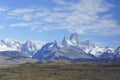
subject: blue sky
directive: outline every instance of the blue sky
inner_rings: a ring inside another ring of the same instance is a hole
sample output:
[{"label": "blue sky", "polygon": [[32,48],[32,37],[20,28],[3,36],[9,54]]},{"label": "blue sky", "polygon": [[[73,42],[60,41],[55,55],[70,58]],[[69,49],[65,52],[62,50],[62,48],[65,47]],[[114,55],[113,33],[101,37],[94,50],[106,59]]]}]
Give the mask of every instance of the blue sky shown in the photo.
[{"label": "blue sky", "polygon": [[3,39],[10,38],[22,41],[25,41],[26,39],[37,40],[48,42],[56,40],[61,41],[64,35],[68,36],[72,33],[76,32],[76,33],[80,34],[80,39],[83,40],[90,40],[95,42],[101,45],[102,46],[106,46],[115,47],[120,46],[120,0],[0,0],[0,39]]}]

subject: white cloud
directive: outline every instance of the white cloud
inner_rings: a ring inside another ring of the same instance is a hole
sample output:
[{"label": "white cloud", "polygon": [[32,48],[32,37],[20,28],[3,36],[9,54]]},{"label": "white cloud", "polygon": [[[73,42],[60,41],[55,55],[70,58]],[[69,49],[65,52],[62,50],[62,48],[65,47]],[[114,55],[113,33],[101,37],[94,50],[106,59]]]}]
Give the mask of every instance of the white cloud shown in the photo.
[{"label": "white cloud", "polygon": [[25,8],[21,9],[16,9],[11,12],[14,14],[21,14],[26,13],[30,13],[34,11],[33,9]]},{"label": "white cloud", "polygon": [[32,8],[16,8],[18,9],[14,9],[9,11],[8,12],[6,16],[6,19],[14,19],[27,21],[31,20],[33,15],[32,12],[36,11],[36,9]]},{"label": "white cloud", "polygon": [[5,7],[1,6],[3,7],[0,6],[0,12],[4,12],[8,10],[8,8],[4,6]]},{"label": "white cloud", "polygon": [[[53,0],[52,2],[54,1],[54,3],[59,4],[59,5],[53,8],[49,8],[45,7],[41,8],[42,7],[29,8],[17,9],[13,10],[8,14],[11,20],[11,18],[17,19],[23,21],[23,23],[18,23],[12,24],[9,26],[13,27],[17,26],[15,27],[27,26],[32,28],[32,30],[38,30],[42,31],[43,30],[47,31],[57,29],[63,29],[72,32],[76,32],[80,34],[93,33],[101,35],[112,35],[110,34],[116,35],[120,35],[119,29],[120,30],[119,26],[116,20],[114,20],[110,14],[105,14],[112,8],[110,7],[114,6],[106,2],[106,0],[82,0],[70,1],[69,2],[66,0]],[[26,23],[24,21],[30,21]],[[37,23],[33,23],[36,22],[37,20]]]},{"label": "white cloud", "polygon": [[[40,25],[43,24],[37,21],[35,22],[27,22],[29,23],[23,22],[19,23],[15,23],[8,25],[11,27],[30,27],[32,29],[29,29],[33,31],[34,30],[39,30],[40,28],[39,24]],[[42,28],[42,27],[41,26],[41,28]]]},{"label": "white cloud", "polygon": [[29,14],[24,14],[22,18],[24,19],[22,20],[30,21],[31,20],[33,15]]},{"label": "white cloud", "polygon": [[0,25],[0,29],[4,28],[2,27],[4,26]]},{"label": "white cloud", "polygon": [[13,23],[15,24],[10,24],[10,27],[25,27],[30,25],[30,23]]}]

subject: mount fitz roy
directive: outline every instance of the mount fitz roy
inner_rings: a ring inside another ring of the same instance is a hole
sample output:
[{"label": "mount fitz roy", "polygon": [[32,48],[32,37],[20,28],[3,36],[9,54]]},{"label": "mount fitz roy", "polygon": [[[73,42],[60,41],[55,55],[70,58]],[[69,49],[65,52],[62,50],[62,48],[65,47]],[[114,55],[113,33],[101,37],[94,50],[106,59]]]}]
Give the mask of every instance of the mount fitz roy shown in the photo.
[{"label": "mount fitz roy", "polygon": [[109,62],[120,62],[120,47],[119,47],[116,49],[111,48],[107,47],[106,48],[102,48],[96,45],[95,43],[88,40],[84,41],[81,41],[78,34],[76,33],[74,33],[69,36],[71,37],[66,37],[65,35],[61,43],[59,43],[56,41],[48,43],[47,42],[44,46],[42,42],[37,41],[32,41],[28,40],[24,43],[22,43],[18,41],[10,39],[1,40],[0,43],[0,65],[7,64],[19,64],[28,62],[45,61],[70,61],[75,62],[79,61],[96,62],[104,61]]},{"label": "mount fitz roy", "polygon": [[58,43],[56,42],[58,41],[56,41],[43,45],[43,47],[35,53],[36,54],[32,56],[34,57],[32,58],[44,61],[57,61],[55,60],[60,61],[58,60],[66,61],[64,60],[76,62],[79,61],[93,61],[98,62],[102,61],[113,62],[119,62],[120,60],[120,47],[118,47],[118,48],[114,50],[114,49],[108,47],[104,48],[102,48],[96,45],[95,43],[88,40],[84,41],[80,41],[79,35],[76,33],[72,33],[70,37],[67,37],[65,36],[62,42],[62,44]]}]

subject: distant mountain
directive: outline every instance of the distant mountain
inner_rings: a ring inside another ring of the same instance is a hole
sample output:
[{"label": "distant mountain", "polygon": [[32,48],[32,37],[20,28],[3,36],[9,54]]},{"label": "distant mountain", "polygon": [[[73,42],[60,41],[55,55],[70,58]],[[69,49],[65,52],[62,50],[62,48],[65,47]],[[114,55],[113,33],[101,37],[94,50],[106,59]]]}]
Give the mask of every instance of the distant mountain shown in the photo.
[{"label": "distant mountain", "polygon": [[37,62],[37,60],[31,58],[27,55],[23,53],[16,51],[4,51],[0,52],[0,66],[13,65],[19,64],[28,63],[28,62],[31,63]]},{"label": "distant mountain", "polygon": [[33,58],[45,61],[58,60],[62,60],[77,61],[110,61],[108,60],[113,61],[120,61],[120,47],[117,48],[116,51],[113,49],[108,47],[104,48],[102,48],[96,45],[95,43],[88,40],[84,41],[80,41],[79,39],[80,39],[78,34],[76,33],[72,33],[70,37],[67,37],[65,36],[62,41],[62,46],[59,46],[57,42],[56,41],[54,42],[48,43],[44,45],[43,46],[39,51],[38,49],[38,52],[33,55]]},{"label": "distant mountain", "polygon": [[43,60],[48,60],[54,57],[55,57],[55,53],[59,48],[58,44],[56,43],[58,42],[50,42],[52,43],[48,43],[44,45],[43,46],[34,56],[33,54],[33,58]]},{"label": "distant mountain", "polygon": [[6,40],[1,40],[0,43],[0,51],[14,51],[12,50],[20,51],[20,50],[22,46],[22,44],[18,41],[10,39],[4,39]]},{"label": "distant mountain", "polygon": [[120,47],[119,47],[115,50],[117,54],[120,54]]},{"label": "distant mountain", "polygon": [[28,40],[23,44],[22,45],[21,52],[23,52],[27,54],[32,57],[41,47],[42,45],[43,44],[39,42],[35,42]]},{"label": "distant mountain", "polygon": [[[63,38],[62,43],[58,43],[57,41],[46,43],[44,46],[42,42],[36,41],[32,41],[28,40],[24,43],[22,43],[18,41],[10,39],[1,40],[0,43],[0,57],[1,55],[0,59],[4,60],[5,61],[11,59],[10,62],[13,58],[13,60],[26,59],[26,57],[33,57],[31,58],[36,59],[44,61],[56,61],[54,60],[60,61],[58,60],[67,61],[65,60],[70,61],[96,61],[98,62],[103,61],[112,62],[112,61],[116,62],[120,62],[120,47],[119,47],[116,49],[115,49],[108,47],[102,48],[100,47],[95,43],[88,40],[84,41],[81,41],[78,34],[76,33],[74,33],[69,36],[71,37],[66,37],[66,36]],[[22,58],[22,54],[23,56],[25,58]],[[8,56],[9,58],[9,59],[7,58]],[[2,55],[5,54],[4,56]],[[4,58],[6,59],[3,59]]]},{"label": "distant mountain", "polygon": [[58,46],[58,43],[56,42],[51,42],[53,43],[48,43],[43,46],[33,57],[33,58],[41,60],[47,60],[47,61],[51,60],[49,61],[54,60],[71,60],[72,61],[81,59],[79,60],[85,60],[94,59],[94,57],[92,57],[92,55],[86,53],[81,49],[78,47],[65,48],[63,47]]},{"label": "distant mountain", "polygon": [[105,61],[114,62],[112,61],[117,62],[119,62],[120,60],[120,55],[118,51],[117,53],[117,51],[119,47],[118,47],[116,51],[114,49],[106,47],[104,51],[99,57],[100,61]]},{"label": "distant mountain", "polygon": [[69,38],[65,36],[62,42],[62,45],[66,48],[72,47],[75,46],[79,47],[80,43],[79,39],[79,35],[76,33],[72,33],[74,34],[71,34],[70,38]]},{"label": "distant mountain", "polygon": [[67,48],[74,47],[78,47],[84,51],[84,52],[89,53],[97,57],[99,57],[99,55],[103,53],[103,51],[104,53],[103,48],[101,48],[95,44],[95,43],[88,40],[84,41],[80,41],[79,39],[80,39],[78,34],[76,33],[72,33],[74,34],[71,34],[70,38],[69,38],[65,36],[62,42],[63,47]]},{"label": "distant mountain", "polygon": [[39,42],[35,42],[28,40],[24,43],[22,43],[18,41],[10,39],[4,39],[6,40],[1,40],[0,43],[0,51],[17,51],[25,53],[29,55],[30,56],[32,56],[36,51],[37,53],[37,49],[38,51],[41,47],[43,43]]}]

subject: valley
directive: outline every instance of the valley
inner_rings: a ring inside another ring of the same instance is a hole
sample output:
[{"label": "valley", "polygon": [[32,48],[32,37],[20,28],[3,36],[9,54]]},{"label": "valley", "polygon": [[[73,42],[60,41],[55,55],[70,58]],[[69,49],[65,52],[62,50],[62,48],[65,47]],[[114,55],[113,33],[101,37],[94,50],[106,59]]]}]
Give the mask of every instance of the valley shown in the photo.
[{"label": "valley", "polygon": [[119,80],[120,78],[120,63],[101,63],[85,62],[74,63],[66,62],[48,62],[46,63],[28,63],[15,66],[1,67],[0,70],[0,80]]}]

